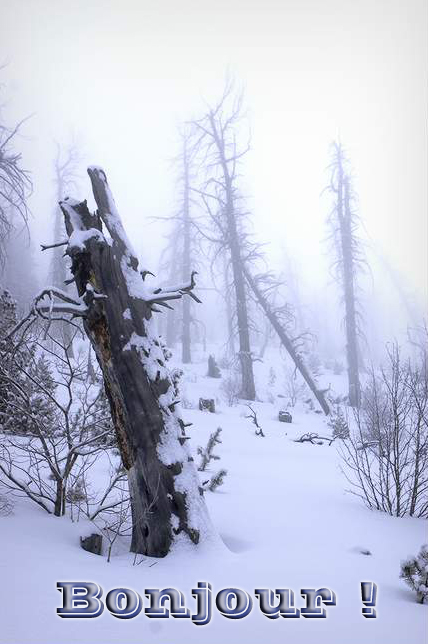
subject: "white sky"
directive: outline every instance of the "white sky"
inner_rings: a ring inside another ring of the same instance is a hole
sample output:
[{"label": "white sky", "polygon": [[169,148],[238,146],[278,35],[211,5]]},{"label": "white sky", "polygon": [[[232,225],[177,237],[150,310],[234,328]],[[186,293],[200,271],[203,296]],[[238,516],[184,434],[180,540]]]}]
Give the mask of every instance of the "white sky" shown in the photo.
[{"label": "white sky", "polygon": [[[272,241],[272,257],[278,259],[282,243],[291,250],[305,276],[318,286],[326,285],[324,236],[329,199],[319,196],[326,183],[330,142],[340,134],[355,169],[355,187],[360,197],[360,210],[369,238],[404,276],[410,290],[427,299],[427,6],[425,0],[198,0],[102,0],[0,0],[0,61],[9,62],[2,75],[10,120],[35,112],[21,141],[25,162],[34,173],[35,193],[31,204],[40,235],[50,236],[52,200],[52,169],[53,139],[64,140],[74,128],[84,145],[87,162],[104,166],[121,213],[138,249],[154,261],[161,244],[159,231],[147,226],[146,217],[171,212],[174,181],[168,160],[177,152],[176,124],[202,112],[202,97],[212,100],[219,96],[228,67],[245,87],[252,132],[252,149],[246,162],[246,189],[250,194],[256,229],[265,241]],[[83,181],[81,197],[89,196],[89,183]]]}]

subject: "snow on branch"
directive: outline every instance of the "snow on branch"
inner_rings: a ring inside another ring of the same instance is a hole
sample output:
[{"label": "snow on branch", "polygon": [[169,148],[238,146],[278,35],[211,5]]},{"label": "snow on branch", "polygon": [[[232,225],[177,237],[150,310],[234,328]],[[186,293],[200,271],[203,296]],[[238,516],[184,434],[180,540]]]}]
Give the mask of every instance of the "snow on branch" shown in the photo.
[{"label": "snow on branch", "polygon": [[165,301],[179,299],[184,295],[187,294],[198,303],[201,303],[200,299],[193,293],[193,289],[196,283],[194,277],[197,273],[196,271],[192,271],[189,282],[171,286],[160,287],[153,290],[151,295],[149,295],[144,298],[146,302],[162,305]]}]

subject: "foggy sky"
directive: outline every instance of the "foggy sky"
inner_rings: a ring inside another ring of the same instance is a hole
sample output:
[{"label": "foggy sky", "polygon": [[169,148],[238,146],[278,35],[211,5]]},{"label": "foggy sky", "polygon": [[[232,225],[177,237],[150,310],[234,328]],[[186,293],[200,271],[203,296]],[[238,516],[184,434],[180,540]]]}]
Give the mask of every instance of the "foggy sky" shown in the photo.
[{"label": "foggy sky", "polygon": [[[177,124],[198,114],[221,93],[227,68],[244,87],[253,145],[245,163],[245,188],[254,216],[255,228],[263,241],[270,241],[273,266],[279,265],[283,246],[293,253],[304,276],[314,287],[323,288],[328,281],[325,239],[329,198],[320,194],[328,181],[329,145],[339,135],[352,161],[366,238],[402,275],[411,292],[427,301],[427,157],[426,106],[427,102],[426,3],[422,0],[302,0],[130,1],[1,0],[0,12],[0,60],[9,63],[2,73],[7,118],[12,121],[33,113],[19,142],[26,166],[33,172],[35,189],[31,202],[36,240],[51,239],[53,202],[52,173],[53,140],[66,141],[73,129],[85,150],[85,166],[94,163],[105,168],[122,217],[138,251],[155,263],[162,243],[161,230],[146,221],[149,216],[170,214],[173,209],[174,176],[169,161],[178,151]],[[375,288],[388,288],[386,273],[375,273]],[[81,194],[76,197],[89,197],[89,183],[82,168]]]}]

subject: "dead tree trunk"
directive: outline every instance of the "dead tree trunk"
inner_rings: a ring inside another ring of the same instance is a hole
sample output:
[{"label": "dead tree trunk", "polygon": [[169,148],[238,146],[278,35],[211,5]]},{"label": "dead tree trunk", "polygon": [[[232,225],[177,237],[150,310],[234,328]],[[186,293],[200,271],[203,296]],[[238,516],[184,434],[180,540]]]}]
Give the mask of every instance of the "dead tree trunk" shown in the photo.
[{"label": "dead tree trunk", "polygon": [[176,535],[184,532],[195,544],[211,530],[205,503],[200,493],[197,473],[186,442],[185,424],[179,415],[177,393],[166,368],[163,348],[154,330],[153,312],[160,306],[168,306],[167,302],[188,295],[199,301],[193,293],[193,275],[190,282],[173,287],[151,288],[144,281],[149,271],[139,269],[138,260],[128,240],[117,211],[103,169],[88,168],[98,212],[91,215],[86,203],[67,199],[59,203],[65,218],[68,240],[67,253],[73,262],[71,267],[79,297],[79,301],[63,298],[63,303],[54,307],[53,311],[72,312],[83,317],[83,324],[101,367],[122,460],[128,476],[133,520],[132,551],[153,556],[166,556]]},{"label": "dead tree trunk", "polygon": [[344,199],[344,212],[339,215],[339,201],[338,204],[338,211],[341,234],[343,254],[343,270],[345,310],[345,320],[347,344],[346,346],[347,354],[348,371],[349,401],[351,406],[359,408],[361,396],[361,391],[359,377],[359,367],[358,348],[354,280],[354,272],[352,246],[352,239],[349,178],[345,176],[343,179]]},{"label": "dead tree trunk", "polygon": [[228,337],[227,342],[227,357],[230,358],[234,357],[235,353],[234,331],[233,324],[233,309],[232,294],[229,286],[228,273],[228,262],[225,255],[223,260],[224,264],[224,294],[226,306],[227,330]]},{"label": "dead tree trunk", "polygon": [[221,168],[225,202],[224,206],[228,243],[230,253],[236,304],[236,309],[239,345],[239,355],[242,378],[242,385],[240,397],[247,400],[255,400],[255,384],[253,370],[253,359],[251,353],[247,304],[243,266],[235,209],[233,177],[230,172],[223,134],[219,132],[214,114],[210,111],[209,118],[212,135],[214,139],[218,154],[219,164]]},{"label": "dead tree trunk", "polygon": [[242,96],[233,97],[233,83],[227,83],[223,96],[217,106],[209,109],[202,119],[192,122],[198,135],[198,145],[203,164],[207,163],[201,188],[197,190],[206,208],[210,223],[214,228],[214,239],[210,234],[206,238],[217,247],[216,257],[220,248],[230,256],[235,299],[237,328],[239,344],[239,358],[241,370],[241,386],[240,397],[249,400],[255,400],[255,384],[253,370],[253,357],[251,352],[247,295],[243,270],[245,260],[254,248],[250,248],[249,239],[245,229],[246,211],[238,205],[243,201],[238,190],[238,165],[250,147],[238,152],[238,137],[235,128],[240,116]]},{"label": "dead tree trunk", "polygon": [[361,252],[355,235],[356,217],[351,208],[351,190],[349,176],[345,173],[344,164],[346,160],[340,144],[334,144],[333,175],[331,182],[331,189],[336,195],[337,200],[333,211],[334,215],[330,218],[337,255],[338,281],[340,281],[343,292],[345,307],[346,348],[348,373],[349,404],[354,407],[358,407],[360,403],[361,393],[359,378],[359,365],[358,332],[355,287],[356,272],[361,261]]},{"label": "dead tree trunk", "polygon": [[301,357],[294,347],[292,339],[288,335],[268,301],[258,286],[255,279],[250,275],[249,271],[245,268],[245,276],[248,283],[254,294],[257,301],[265,313],[272,326],[278,335],[284,347],[292,359],[296,367],[301,374],[310,389],[319,403],[326,416],[331,412],[322,390],[319,390],[304,363]]}]

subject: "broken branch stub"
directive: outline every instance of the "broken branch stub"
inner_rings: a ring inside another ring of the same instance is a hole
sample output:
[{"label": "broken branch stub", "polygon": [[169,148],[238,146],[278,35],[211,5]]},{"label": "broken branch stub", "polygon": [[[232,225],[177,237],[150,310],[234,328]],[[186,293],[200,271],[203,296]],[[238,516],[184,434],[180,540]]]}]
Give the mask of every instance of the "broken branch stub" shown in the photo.
[{"label": "broken branch stub", "polygon": [[92,166],[88,171],[98,211],[94,214],[89,212],[86,201],[78,202],[68,199],[60,202],[68,237],[67,253],[71,259],[71,268],[79,297],[88,305],[83,318],[83,325],[101,367],[122,460],[128,474],[133,524],[131,551],[153,556],[163,556],[168,553],[176,536],[185,533],[195,544],[212,530],[204,501],[200,494],[198,475],[184,437],[185,425],[176,404],[177,392],[165,364],[167,357],[153,325],[152,305],[165,299],[175,299],[189,293],[194,285],[193,276],[188,284],[160,291],[147,286],[143,278],[149,272],[141,268],[124,229],[109,188],[104,170]]}]

